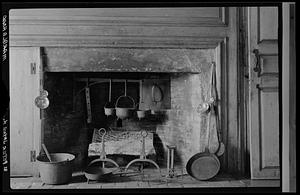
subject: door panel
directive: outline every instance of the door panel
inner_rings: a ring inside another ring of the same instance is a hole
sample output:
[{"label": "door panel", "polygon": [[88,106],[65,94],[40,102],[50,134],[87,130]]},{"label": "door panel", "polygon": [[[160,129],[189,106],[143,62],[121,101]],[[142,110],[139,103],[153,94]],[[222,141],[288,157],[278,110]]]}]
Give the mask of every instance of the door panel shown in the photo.
[{"label": "door panel", "polygon": [[[279,157],[278,159],[279,153],[279,129],[277,123],[270,123],[270,121],[279,121],[278,112],[278,104],[275,102],[278,102],[278,94],[277,90],[274,90],[269,88],[266,88],[260,91],[260,101],[259,106],[260,104],[261,122],[260,120],[261,126],[260,131],[261,141],[260,145],[261,157],[261,169],[270,168],[279,168]],[[266,90],[266,89],[270,89],[271,90]],[[269,141],[272,140],[272,142]]]},{"label": "door panel", "polygon": [[249,117],[250,139],[250,155],[251,177],[253,179],[279,179],[280,174],[279,153],[279,119],[278,84],[278,45],[277,41],[278,23],[277,7],[251,7],[248,12],[249,36]]},{"label": "door panel", "polygon": [[[40,111],[34,104],[34,100],[39,94],[39,63],[40,65],[39,56],[39,49],[29,47],[15,48],[11,47],[9,52],[10,56],[9,72],[10,80],[9,88],[10,90],[10,153],[10,172],[11,176],[37,175],[38,171],[35,162],[31,162],[31,158],[30,151],[37,150],[38,147],[37,140],[40,140],[39,131],[41,131],[40,122]],[[30,63],[36,62],[36,73],[32,75]]]},{"label": "door panel", "polygon": [[260,55],[260,59],[261,69],[262,69],[261,72],[262,75],[265,74],[275,73],[276,75],[278,72],[278,57],[275,53],[275,55]]},{"label": "door panel", "polygon": [[278,21],[276,20],[274,20],[278,18],[278,11],[276,8],[272,7],[259,7],[257,8],[258,20],[258,33],[259,39],[258,37],[258,42],[269,41],[277,41],[278,37]]}]

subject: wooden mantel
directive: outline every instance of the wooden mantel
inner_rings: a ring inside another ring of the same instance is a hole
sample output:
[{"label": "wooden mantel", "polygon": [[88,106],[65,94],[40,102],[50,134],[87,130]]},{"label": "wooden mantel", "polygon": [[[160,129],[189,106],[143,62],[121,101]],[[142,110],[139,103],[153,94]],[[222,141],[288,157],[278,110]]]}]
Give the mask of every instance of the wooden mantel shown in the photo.
[{"label": "wooden mantel", "polygon": [[9,15],[10,46],[69,46],[92,47],[144,47],[193,48],[215,48],[222,39],[228,36],[229,30],[227,22],[228,20],[228,8],[216,7],[184,7],[180,8],[87,8],[33,9],[11,9]]}]

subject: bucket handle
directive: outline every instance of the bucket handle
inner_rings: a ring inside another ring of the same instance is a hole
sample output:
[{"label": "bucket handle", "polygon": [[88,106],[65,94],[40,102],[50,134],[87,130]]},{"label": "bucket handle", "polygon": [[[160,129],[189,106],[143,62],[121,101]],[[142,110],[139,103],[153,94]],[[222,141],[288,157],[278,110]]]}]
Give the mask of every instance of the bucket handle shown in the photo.
[{"label": "bucket handle", "polygon": [[139,103],[136,103],[135,105],[135,109],[138,110],[139,110]]},{"label": "bucket handle", "polygon": [[112,102],[106,102],[104,106],[104,108],[114,108],[112,107],[107,107],[107,103],[108,104]]},{"label": "bucket handle", "polygon": [[126,97],[132,100],[133,105],[131,109],[135,109],[135,102],[133,98],[129,96],[123,95],[119,97],[116,102],[115,107],[117,108],[119,100],[123,97]]}]

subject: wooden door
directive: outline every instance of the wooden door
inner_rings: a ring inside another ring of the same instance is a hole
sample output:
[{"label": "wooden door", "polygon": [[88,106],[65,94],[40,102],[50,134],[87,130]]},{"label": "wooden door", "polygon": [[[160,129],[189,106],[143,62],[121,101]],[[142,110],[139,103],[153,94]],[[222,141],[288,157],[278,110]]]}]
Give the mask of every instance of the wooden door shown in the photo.
[{"label": "wooden door", "polygon": [[40,82],[39,78],[40,56],[39,48],[25,47],[11,47],[9,53],[9,78],[10,112],[10,172],[11,176],[30,176],[38,174],[38,169],[33,155],[31,155],[32,151],[38,154],[40,146],[41,134],[40,111],[35,105],[34,100],[39,94],[39,90]]},{"label": "wooden door", "polygon": [[278,7],[252,7],[248,9],[249,49],[249,117],[250,139],[250,159],[251,177],[254,179],[279,179],[280,175],[279,152],[279,116],[278,71]]}]

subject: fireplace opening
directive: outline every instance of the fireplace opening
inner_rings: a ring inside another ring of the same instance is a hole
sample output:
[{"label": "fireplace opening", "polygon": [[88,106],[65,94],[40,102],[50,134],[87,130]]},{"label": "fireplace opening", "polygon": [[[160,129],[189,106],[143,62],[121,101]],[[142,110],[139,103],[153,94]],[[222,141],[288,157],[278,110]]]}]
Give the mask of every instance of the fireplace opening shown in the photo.
[{"label": "fireplace opening", "polygon": [[[155,162],[161,167],[166,167],[168,163],[167,158],[169,146],[175,146],[174,157],[174,164],[181,167],[185,173],[186,162],[195,154],[205,150],[205,134],[207,127],[207,114],[199,113],[199,106],[209,99],[211,66],[215,58],[215,51],[211,49],[198,49],[194,50],[176,49],[104,49],[44,48],[44,58],[43,89],[48,90],[49,107],[42,111],[43,141],[51,152],[67,152],[75,154],[75,170],[82,170],[94,159],[99,157],[101,151],[102,135],[97,131],[103,127],[107,132],[104,138],[107,156],[115,161],[121,166],[126,166],[130,161],[139,157],[141,153],[141,138],[140,133],[143,129],[149,133],[145,141],[145,152],[147,157]],[[115,109],[118,98],[123,107],[133,108],[129,117],[122,119],[115,113],[107,116],[103,107],[110,101]],[[145,116],[139,118],[137,110],[145,111]],[[126,95],[132,99],[125,98],[121,101],[120,97]],[[103,55],[110,51],[110,56]],[[104,61],[107,65],[101,66]]]},{"label": "fireplace opening", "polygon": [[[146,154],[160,165],[164,166],[164,153],[161,139],[155,130],[160,126],[166,125],[168,111],[171,107],[170,96],[170,75],[165,73],[141,73],[137,74],[129,73],[80,73],[72,72],[62,73],[45,72],[44,77],[44,87],[49,93],[50,106],[43,112],[44,120],[43,126],[44,130],[44,142],[50,151],[63,152],[67,151],[76,155],[75,166],[77,170],[83,169],[91,160],[98,158],[101,152],[101,138],[98,132],[99,128],[105,128],[108,133],[106,140],[106,153],[122,167],[139,155],[141,144],[138,137],[141,130],[145,130],[152,133],[146,140]],[[133,108],[133,110],[128,118],[124,119],[120,119],[115,114],[107,116],[104,111],[105,104],[109,101],[109,97],[114,106],[118,106],[117,103],[126,105]],[[145,110],[145,117],[139,118],[134,110]],[[159,88],[161,95],[160,99],[156,97],[154,86]],[[126,89],[126,95],[125,100],[120,101],[119,97],[123,96]],[[128,101],[127,97],[131,97],[134,103]],[[85,94],[88,87],[89,95]]]}]

